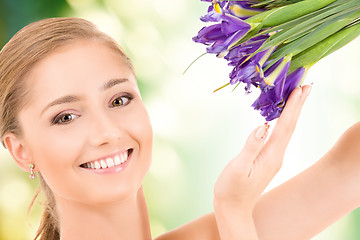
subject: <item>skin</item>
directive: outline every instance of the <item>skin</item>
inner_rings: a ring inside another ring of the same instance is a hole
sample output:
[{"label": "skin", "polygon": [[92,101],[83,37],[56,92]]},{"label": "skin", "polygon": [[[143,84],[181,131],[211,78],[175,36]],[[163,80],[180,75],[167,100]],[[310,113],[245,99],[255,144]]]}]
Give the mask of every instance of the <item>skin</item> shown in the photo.
[{"label": "skin", "polygon": [[[139,92],[134,74],[111,49],[96,41],[77,41],[68,46],[60,48],[38,63],[27,76],[26,83],[31,92],[31,98],[27,105],[19,114],[19,119],[23,132],[22,137],[8,133],[4,138],[6,145],[17,164],[27,172],[31,163],[35,163],[36,171],[40,172],[54,193],[59,220],[62,240],[81,239],[151,239],[148,213],[141,183],[151,163],[152,133],[150,122]],[[283,156],[310,88],[306,86],[294,91],[291,96],[282,115],[268,140],[263,126],[255,129],[238,155],[232,159],[217,180],[214,191],[214,212],[201,217],[157,238],[161,240],[192,239],[277,239],[309,239],[337,219],[358,206],[360,197],[354,193],[356,180],[360,180],[356,170],[360,166],[357,152],[359,148],[360,124],[350,129],[329,152],[316,164],[294,178],[264,195],[260,195],[281,166]],[[115,174],[99,175],[81,168],[82,164],[129,148],[133,149],[131,160],[125,169]],[[76,101],[57,104],[44,110],[53,100],[68,95],[77,96]],[[52,124],[56,115],[67,112],[67,123]],[[126,105],[114,106],[112,101],[121,95]],[[104,85],[115,79],[127,79],[113,84],[104,90]],[[125,99],[130,93],[131,99]]]},{"label": "skin", "polygon": [[[39,62],[27,77],[26,82],[31,92],[30,101],[19,114],[19,121],[23,130],[23,135],[20,139],[10,134],[5,138],[9,149],[20,166],[25,170],[31,161],[36,166],[35,170],[40,172],[53,192],[59,217],[62,239],[151,239],[147,212],[141,184],[150,166],[152,145],[152,130],[147,112],[143,104],[134,74],[113,50],[95,41],[80,41],[61,48]],[[134,150],[126,169],[115,174],[97,174],[81,167],[83,163],[106,157],[111,154],[124,151],[130,148]],[[46,107],[55,100],[69,95],[77,97],[68,102]],[[114,105],[113,100],[121,98],[126,103],[120,106]],[[54,117],[67,113],[65,118],[57,118],[54,125]],[[113,79],[125,80],[117,83]],[[105,84],[113,83],[105,88]],[[131,99],[126,96],[131,95]]]},{"label": "skin", "polygon": [[[258,128],[249,136],[245,145],[239,154],[229,162],[219,177],[215,185],[214,192],[214,207],[216,220],[222,240],[241,239],[258,239],[255,223],[252,216],[257,201],[266,187],[280,169],[287,146],[294,130],[302,107],[311,90],[310,85],[303,88],[299,88],[293,91],[280,118],[275,126],[274,131],[265,143],[268,126],[266,125]],[[241,220],[243,224],[238,224]]]},{"label": "skin", "polygon": [[[255,208],[254,215],[259,232],[260,239],[291,239],[298,240],[309,239],[316,235],[330,225],[355,209],[360,206],[360,193],[358,189],[360,162],[359,152],[360,146],[360,121],[351,127],[343,134],[335,145],[316,163],[295,177],[262,197]],[[271,230],[268,219],[276,213],[276,217],[271,219],[277,223],[273,224]]]},{"label": "skin", "polygon": [[[266,228],[265,233],[272,232],[271,227],[277,224],[272,222],[276,217],[276,213],[270,216],[265,213],[270,210],[264,210],[260,216],[254,216],[254,209],[258,207],[257,203],[262,193],[268,184],[281,167],[285,151],[294,130],[303,105],[311,90],[311,86],[304,86],[293,91],[282,114],[277,123],[269,139],[265,142],[267,135],[267,126],[262,126],[258,128],[249,136],[245,145],[239,154],[233,159],[228,164],[220,175],[215,185],[214,192],[214,212],[190,223],[181,228],[175,230],[160,237],[161,240],[168,239],[180,239],[186,237],[186,239],[220,239],[224,240],[239,239],[247,239],[251,240],[262,239],[266,235],[260,236],[258,232]],[[266,221],[267,225],[258,227],[258,219]],[[212,231],[198,231],[207,228],[212,229]],[[276,236],[282,236],[281,230]]]},{"label": "skin", "polygon": [[[351,127],[342,135],[334,146],[316,163],[293,178],[263,195],[258,199],[252,214],[258,239],[265,240],[299,240],[310,239],[341,218],[355,209],[360,206],[360,191],[358,191],[358,183],[360,179],[359,171],[360,167],[360,121]],[[203,239],[220,240],[219,230],[219,224],[215,213],[210,213],[164,235],[160,240],[169,239],[180,239],[185,235],[187,239]],[[234,210],[230,207],[223,207],[230,215],[227,219],[231,219],[231,213],[237,215]],[[234,222],[230,222],[232,227],[234,223],[238,230],[242,228]],[[287,129],[287,126],[282,125],[283,129],[287,131],[293,129]],[[198,231],[207,228],[211,229],[211,231]]]}]

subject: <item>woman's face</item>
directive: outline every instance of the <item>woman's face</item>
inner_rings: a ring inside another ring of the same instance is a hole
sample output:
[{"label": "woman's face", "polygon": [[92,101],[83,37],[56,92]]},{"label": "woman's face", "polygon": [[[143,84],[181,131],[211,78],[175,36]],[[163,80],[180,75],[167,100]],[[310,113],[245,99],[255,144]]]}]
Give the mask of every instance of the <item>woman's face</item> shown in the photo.
[{"label": "woman's face", "polygon": [[88,40],[83,40],[62,47],[36,64],[27,76],[26,81],[27,86],[30,91],[30,101],[27,105],[19,114],[19,119],[23,132],[22,140],[36,167],[54,193],[56,199],[60,199],[92,204],[103,204],[127,198],[138,190],[151,162],[152,138],[152,130],[147,112],[143,104],[134,74],[117,53],[102,43]]}]

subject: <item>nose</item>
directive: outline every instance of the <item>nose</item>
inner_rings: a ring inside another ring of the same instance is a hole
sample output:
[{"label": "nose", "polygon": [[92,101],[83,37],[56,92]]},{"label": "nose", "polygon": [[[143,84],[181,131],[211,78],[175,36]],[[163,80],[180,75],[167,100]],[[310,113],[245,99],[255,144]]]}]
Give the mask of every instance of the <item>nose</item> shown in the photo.
[{"label": "nose", "polygon": [[112,118],[110,114],[104,113],[103,112],[100,114],[96,114],[92,117],[89,132],[89,142],[94,146],[99,146],[111,144],[117,141],[121,138],[122,132],[120,128],[117,123],[116,119]]}]

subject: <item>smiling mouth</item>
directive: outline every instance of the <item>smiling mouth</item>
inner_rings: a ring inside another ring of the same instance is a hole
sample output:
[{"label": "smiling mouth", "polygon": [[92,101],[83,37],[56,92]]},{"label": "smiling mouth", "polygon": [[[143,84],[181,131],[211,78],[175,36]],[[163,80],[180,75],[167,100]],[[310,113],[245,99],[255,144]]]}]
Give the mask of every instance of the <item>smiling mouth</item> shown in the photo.
[{"label": "smiling mouth", "polygon": [[128,150],[118,154],[112,157],[108,157],[103,159],[93,161],[81,164],[80,167],[88,169],[104,169],[109,168],[120,165],[126,162],[129,158],[133,151],[133,149],[128,149]]}]

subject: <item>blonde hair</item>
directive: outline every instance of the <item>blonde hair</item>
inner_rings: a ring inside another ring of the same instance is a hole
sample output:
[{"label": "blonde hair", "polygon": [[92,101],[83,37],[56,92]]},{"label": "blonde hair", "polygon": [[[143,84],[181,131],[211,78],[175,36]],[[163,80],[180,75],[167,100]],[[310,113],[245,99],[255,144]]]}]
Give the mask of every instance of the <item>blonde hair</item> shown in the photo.
[{"label": "blonde hair", "polygon": [[[118,44],[110,37],[97,29],[95,25],[88,21],[80,18],[49,18],[32,23],[26,26],[13,36],[11,40],[6,44],[0,52],[0,135],[2,143],[5,146],[3,137],[7,133],[12,133],[19,137],[23,134],[17,118],[19,111],[25,106],[29,97],[29,91],[24,83],[26,75],[32,68],[35,64],[58,48],[66,45],[78,40],[91,40],[100,41],[118,53],[133,72],[134,70],[132,63]],[[39,228],[36,235],[35,239],[60,239],[60,233],[55,208],[55,203],[51,189],[47,185],[39,172],[40,185],[45,194],[47,201]]]}]

